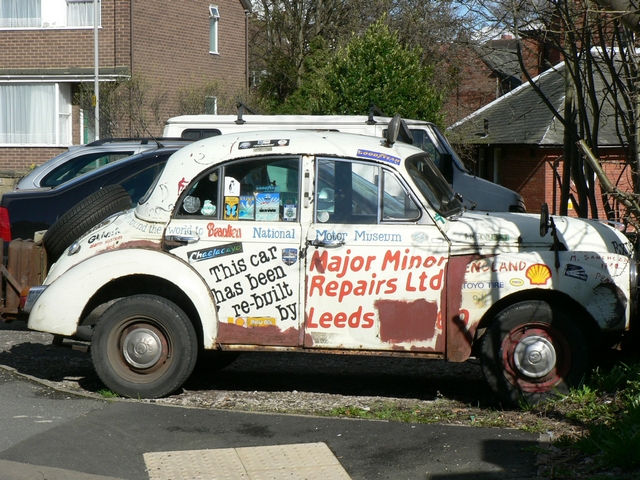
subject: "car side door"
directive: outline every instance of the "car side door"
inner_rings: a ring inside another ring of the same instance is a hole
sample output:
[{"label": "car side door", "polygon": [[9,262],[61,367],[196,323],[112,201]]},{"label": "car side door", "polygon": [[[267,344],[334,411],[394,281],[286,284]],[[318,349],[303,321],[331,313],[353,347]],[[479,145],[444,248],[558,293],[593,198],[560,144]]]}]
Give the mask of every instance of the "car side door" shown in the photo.
[{"label": "car side door", "polygon": [[172,219],[165,231],[165,245],[172,253],[190,264],[209,285],[218,313],[217,343],[233,345],[297,346],[300,342],[300,251],[302,239],[299,208],[300,202],[300,156],[276,156],[269,158],[248,158],[210,169],[186,186],[180,198]]},{"label": "car side door", "polygon": [[446,271],[448,259],[448,243],[434,221],[396,171],[377,163],[331,158],[318,158],[315,173],[315,208],[313,222],[307,232],[304,346],[308,348],[416,351],[443,353],[445,345],[442,311],[446,303]]}]

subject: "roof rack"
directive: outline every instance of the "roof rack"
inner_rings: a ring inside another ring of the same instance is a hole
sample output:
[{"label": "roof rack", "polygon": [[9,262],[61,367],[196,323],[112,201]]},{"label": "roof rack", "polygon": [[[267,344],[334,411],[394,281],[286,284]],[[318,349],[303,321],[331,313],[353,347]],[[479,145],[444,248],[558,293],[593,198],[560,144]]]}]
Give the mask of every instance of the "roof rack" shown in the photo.
[{"label": "roof rack", "polygon": [[385,116],[384,114],[375,103],[371,102],[369,106],[369,112],[368,119],[365,124],[372,125],[373,125],[377,123],[375,119],[373,118],[375,114],[376,115],[381,116]]},{"label": "roof rack", "polygon": [[255,114],[255,112],[243,103],[241,102],[240,102],[236,104],[237,109],[238,109],[236,124],[243,124],[247,122],[243,119],[244,111],[246,110],[251,114]]},{"label": "roof rack", "polygon": [[142,145],[153,143],[159,144],[164,141],[165,142],[169,141],[174,142],[179,141],[184,142],[188,141],[187,139],[178,137],[164,137],[152,138],[134,137],[129,138],[112,138],[100,139],[87,144],[85,146],[98,146],[113,143],[131,143],[136,142]]}]

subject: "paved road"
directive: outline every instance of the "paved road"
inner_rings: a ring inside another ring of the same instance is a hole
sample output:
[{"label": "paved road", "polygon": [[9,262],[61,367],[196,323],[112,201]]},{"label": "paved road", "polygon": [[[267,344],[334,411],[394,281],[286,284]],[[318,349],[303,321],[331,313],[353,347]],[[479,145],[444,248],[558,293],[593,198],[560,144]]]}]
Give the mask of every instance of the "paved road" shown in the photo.
[{"label": "paved road", "polygon": [[[530,479],[535,477],[537,435],[511,430],[266,414],[259,414],[162,406],[149,403],[99,400],[61,392],[0,367],[0,480],[19,480],[36,478],[86,480],[108,477],[126,480],[142,480],[172,478],[258,478],[251,476],[236,476],[223,472],[221,464],[209,464],[208,468],[222,476],[208,475],[197,477],[187,471],[206,457],[210,463],[230,453],[235,458],[253,458],[262,465],[276,460],[276,456],[318,458],[328,453],[338,468],[336,476],[321,473],[319,463],[310,466],[312,474],[290,478],[351,478],[355,480],[390,479],[478,480],[483,479]],[[172,476],[161,468],[175,468],[177,460],[182,461],[182,473]],[[282,473],[271,478],[284,478]]]}]

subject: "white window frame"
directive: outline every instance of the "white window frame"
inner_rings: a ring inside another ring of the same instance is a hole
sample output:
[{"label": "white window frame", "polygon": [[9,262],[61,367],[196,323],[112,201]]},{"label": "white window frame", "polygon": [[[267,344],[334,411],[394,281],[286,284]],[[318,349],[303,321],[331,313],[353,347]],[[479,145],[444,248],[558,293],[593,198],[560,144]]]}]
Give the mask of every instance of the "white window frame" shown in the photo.
[{"label": "white window frame", "polygon": [[[39,17],[31,17],[38,20],[31,20],[31,26],[18,25],[10,26],[2,26],[0,22],[0,30],[29,30],[52,29],[93,29],[93,23],[94,0],[40,0],[39,11]],[[82,25],[69,25],[69,9],[78,4],[85,4],[86,13],[84,17],[87,21]],[[101,27],[101,0],[96,0],[99,4],[98,9],[98,26]],[[17,6],[24,0],[0,0],[0,2],[16,2]]]},{"label": "white window frame", "polygon": [[216,96],[209,96],[205,97],[205,114],[212,114],[217,115],[218,113],[217,109],[218,105],[218,100]]},{"label": "white window frame", "polygon": [[[3,105],[3,98],[0,93],[0,116],[4,115],[0,120],[0,146],[26,146],[31,147],[70,146],[72,142],[72,103],[71,84],[64,82],[41,82],[15,81],[13,82],[0,82],[0,87],[10,86],[8,87],[50,86],[52,89],[47,101],[51,110],[50,117],[43,120],[51,124],[50,130],[39,131],[38,120],[44,109],[40,107],[34,109],[33,105],[39,103],[31,96],[22,99],[14,97],[10,89],[5,92],[4,99],[8,99],[8,103],[15,103],[11,106]],[[31,115],[24,113],[31,104]],[[9,131],[12,127],[24,133]],[[40,138],[31,142],[29,136]],[[32,96],[39,95],[35,91]],[[50,140],[42,140],[43,136]],[[20,112],[20,106],[25,106]],[[7,111],[12,108],[14,109],[9,113]],[[16,102],[11,102],[12,98]]]},{"label": "white window frame", "polygon": [[209,5],[209,54],[219,54],[219,24],[220,18],[219,9],[217,5]]}]

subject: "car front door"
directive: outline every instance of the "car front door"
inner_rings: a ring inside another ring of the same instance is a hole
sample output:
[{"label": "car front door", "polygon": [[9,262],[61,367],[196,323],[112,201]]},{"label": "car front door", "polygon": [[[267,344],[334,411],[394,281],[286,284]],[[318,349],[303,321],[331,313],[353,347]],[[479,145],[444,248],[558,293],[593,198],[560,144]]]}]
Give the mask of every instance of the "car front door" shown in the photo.
[{"label": "car front door", "polygon": [[165,232],[165,244],[170,251],[190,264],[208,283],[218,310],[217,343],[222,344],[281,346],[297,346],[301,343],[300,324],[300,249],[302,240],[300,218],[300,157],[278,157],[241,160],[209,170],[185,188],[173,217]]},{"label": "car front door", "polygon": [[448,254],[448,244],[435,222],[393,170],[378,164],[320,157],[316,162],[314,219],[307,233],[304,344],[305,348],[384,350],[443,353],[445,346],[442,310],[447,301],[445,283]]}]

